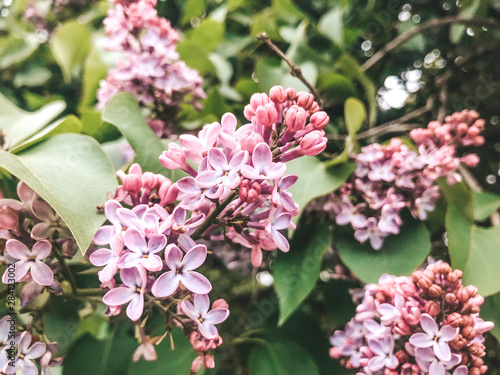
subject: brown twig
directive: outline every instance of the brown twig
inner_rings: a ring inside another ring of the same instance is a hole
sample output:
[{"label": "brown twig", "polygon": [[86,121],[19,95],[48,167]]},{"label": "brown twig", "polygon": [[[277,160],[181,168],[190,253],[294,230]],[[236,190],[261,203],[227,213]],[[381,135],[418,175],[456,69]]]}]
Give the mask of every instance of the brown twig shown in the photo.
[{"label": "brown twig", "polygon": [[467,19],[460,16],[452,16],[431,20],[414,27],[403,33],[388,43],[361,66],[362,72],[367,70],[382,60],[395,49],[409,40],[414,37],[429,29],[443,26],[451,24],[456,24],[468,26],[482,26],[496,28],[500,28],[500,23],[493,19],[489,18],[469,18]]},{"label": "brown twig", "polygon": [[303,75],[301,69],[293,64],[287,57],[284,52],[271,41],[268,35],[264,31],[257,36],[257,39],[264,42],[290,67],[290,74],[295,77],[301,80],[309,89],[314,96],[320,107],[322,107],[322,101],[319,94],[315,88]]}]

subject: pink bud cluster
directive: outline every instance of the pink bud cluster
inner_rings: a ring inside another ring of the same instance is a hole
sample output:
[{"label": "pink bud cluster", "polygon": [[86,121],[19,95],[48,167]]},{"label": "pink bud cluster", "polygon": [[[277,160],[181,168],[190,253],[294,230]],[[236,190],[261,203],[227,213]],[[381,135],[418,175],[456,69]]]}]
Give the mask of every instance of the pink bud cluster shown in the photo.
[{"label": "pink bud cluster", "polygon": [[39,374],[37,363],[41,368],[43,374],[50,374],[50,367],[54,367],[59,366],[64,358],[55,356],[59,348],[58,343],[54,342],[45,343],[40,341],[40,337],[33,335],[28,331],[19,332],[13,333],[11,328],[12,320],[11,316],[4,316],[0,321],[0,373],[11,375],[18,373],[18,369],[23,374]]},{"label": "pink bud cluster", "polygon": [[427,266],[425,270],[417,270],[409,277],[382,276],[377,284],[369,284],[365,286],[361,303],[357,306],[355,317],[346,325],[345,329],[336,331],[330,339],[332,346],[330,356],[337,359],[347,368],[357,368],[359,374],[375,374],[394,375],[398,374],[463,375],[482,375],[488,370],[482,359],[485,354],[484,333],[493,328],[493,323],[484,321],[479,317],[480,307],[484,301],[475,287],[462,285],[462,271],[454,270],[446,263],[439,261]]},{"label": "pink bud cluster", "polygon": [[61,269],[60,258],[71,258],[77,253],[78,247],[71,233],[59,215],[30,188],[20,181],[17,188],[18,197],[22,200],[8,199],[0,199],[0,238],[5,241],[5,248],[1,250],[0,260],[5,264],[13,264],[12,268],[5,271],[1,281],[6,284],[11,284],[15,282],[24,283],[24,287],[19,296],[22,306],[26,306],[37,298],[44,289],[58,295],[64,293],[60,283],[63,279]]},{"label": "pink bud cluster", "polygon": [[400,139],[393,138],[388,145],[372,144],[362,148],[362,152],[352,158],[357,162],[357,167],[352,177],[330,198],[324,209],[332,213],[338,225],[350,224],[355,230],[355,238],[360,242],[369,241],[373,249],[378,250],[382,247],[384,239],[391,234],[398,234],[403,223],[400,214],[402,209],[407,207],[415,218],[426,221],[428,212],[433,211],[439,195],[439,189],[434,183],[439,178],[445,178],[449,185],[461,181],[461,176],[456,171],[461,163],[473,168],[479,161],[477,154],[469,154],[463,157],[456,156],[456,149],[460,146],[481,145],[485,139],[478,134],[483,130],[484,122],[475,111],[464,111],[447,116],[444,125],[434,120],[424,129],[414,129],[410,135],[415,142],[418,149],[418,153],[403,145]]},{"label": "pink bud cluster", "polygon": [[148,110],[148,123],[159,137],[165,137],[169,135],[169,130],[163,119],[169,119],[175,116],[179,106],[183,102],[189,102],[196,107],[200,106],[200,99],[206,97],[202,87],[202,80],[197,71],[188,67],[179,57],[176,48],[179,37],[178,32],[172,28],[169,21],[159,16],[155,8],[157,0],[146,0],[128,1],[114,0],[115,7],[109,11],[108,16],[104,21],[105,29],[108,35],[106,46],[109,50],[121,52],[125,58],[118,61],[115,68],[110,71],[105,81],[101,81],[100,89],[97,94],[99,108],[103,108],[114,94],[120,91],[130,92],[136,98],[140,105]]},{"label": "pink bud cluster", "polygon": [[[139,322],[144,315],[149,316],[154,306],[169,311],[167,326],[180,322],[199,356],[192,364],[193,373],[204,367],[214,367],[214,359],[208,352],[223,343],[215,326],[225,320],[229,314],[228,305],[224,300],[214,301],[211,310],[208,294],[212,288],[211,282],[197,270],[205,262],[208,252],[206,246],[194,242],[201,238],[213,240],[229,239],[250,249],[252,264],[258,268],[262,262],[262,250],[289,250],[288,241],[281,231],[294,226],[290,219],[300,211],[287,189],[297,181],[297,175],[286,175],[285,161],[304,155],[315,155],[324,149],[326,142],[323,130],[330,118],[320,110],[312,95],[277,86],[272,88],[270,94],[255,94],[245,109],[245,116],[252,122],[237,129],[237,120],[233,114],[226,113],[220,122],[206,125],[197,135],[180,135],[180,144],[171,143],[158,159],[168,169],[181,169],[189,175],[174,183],[162,176],[142,171],[139,165],[132,165],[128,174],[118,173],[123,182],[113,198],[106,203],[104,211],[111,224],[101,227],[94,237],[95,244],[102,247],[89,254],[89,259],[94,265],[104,267],[99,273],[99,279],[107,292],[102,301],[108,306],[107,315],[117,315],[127,303],[126,313],[131,320]],[[144,333],[136,357],[155,358],[152,340]],[[121,285],[116,284],[117,273],[121,280]]]}]

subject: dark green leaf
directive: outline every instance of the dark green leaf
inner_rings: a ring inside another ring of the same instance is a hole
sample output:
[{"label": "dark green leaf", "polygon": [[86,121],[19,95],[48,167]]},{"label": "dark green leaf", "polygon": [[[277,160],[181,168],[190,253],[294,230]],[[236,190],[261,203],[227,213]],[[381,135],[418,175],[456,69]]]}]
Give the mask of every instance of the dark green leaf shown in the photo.
[{"label": "dark green leaf", "polygon": [[487,321],[492,321],[495,325],[493,329],[489,331],[500,343],[500,293],[498,293],[485,298],[485,302],[481,305],[480,316],[481,318]]},{"label": "dark green leaf", "polygon": [[484,221],[494,212],[500,207],[500,196],[494,194],[483,192],[473,192],[472,194],[474,210],[474,220],[479,221]]},{"label": "dark green leaf", "polygon": [[380,250],[375,250],[370,246],[369,241],[362,244],[355,239],[353,233],[352,228],[342,227],[337,227],[334,237],[334,241],[337,245],[340,257],[346,266],[362,281],[368,283],[372,283],[377,282],[382,274],[387,273],[393,275],[410,275],[426,258],[430,251],[431,247],[429,235],[423,222],[414,219],[407,215],[403,219],[404,223],[398,235],[391,235],[384,240],[384,244]]},{"label": "dark green leaf", "polygon": [[305,218],[299,222],[299,225],[290,244],[290,249],[289,253],[279,253],[276,261],[273,266],[274,285],[277,293],[280,307],[280,312],[279,325],[282,325],[287,319],[300,305],[313,289],[320,274],[322,258],[331,245],[332,237],[331,230],[327,222],[306,222]]},{"label": "dark green leaf", "polygon": [[196,44],[189,41],[181,41],[177,46],[177,50],[180,54],[180,58],[185,61],[188,66],[192,68],[197,70],[201,75],[210,74],[215,74],[216,70],[213,64],[208,57],[207,52],[202,49]]},{"label": "dark green leaf", "polygon": [[213,51],[216,47],[222,40],[224,36],[224,32],[225,28],[223,23],[221,23],[209,18],[203,20],[197,28],[191,30],[187,35],[187,42],[192,43],[201,49],[207,52]]}]

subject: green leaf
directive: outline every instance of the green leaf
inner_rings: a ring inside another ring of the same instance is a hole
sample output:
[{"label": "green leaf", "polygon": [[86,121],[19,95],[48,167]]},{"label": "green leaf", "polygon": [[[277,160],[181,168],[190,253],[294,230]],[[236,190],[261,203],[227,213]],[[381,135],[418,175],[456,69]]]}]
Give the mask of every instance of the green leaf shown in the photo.
[{"label": "green leaf", "polygon": [[317,87],[320,92],[321,96],[327,100],[331,98],[334,102],[343,103],[349,97],[356,96],[357,92],[355,87],[352,81],[348,78],[340,74],[331,72],[325,72],[319,74],[317,82]]},{"label": "green leaf", "polygon": [[184,7],[181,22],[183,25],[187,23],[193,18],[197,17],[202,14],[205,10],[205,0],[189,0],[185,3]]},{"label": "green leaf", "polygon": [[471,192],[467,189],[463,183],[449,186],[442,182],[440,186],[448,202],[445,222],[448,240],[448,244],[452,266],[463,271],[463,284],[471,284],[477,287],[481,295],[486,296],[494,294],[500,291],[500,280],[498,276],[498,270],[500,266],[500,227],[483,228],[474,225],[473,208],[473,200]]},{"label": "green leaf", "polygon": [[318,197],[324,195],[333,191],[343,184],[345,181],[355,169],[355,163],[343,163],[329,169],[326,168],[326,164],[322,162],[317,158],[313,157],[298,158],[287,163],[287,174],[296,174],[300,177],[296,184],[289,189],[293,194],[294,201],[303,209],[312,198]]},{"label": "green leaf", "polygon": [[61,296],[56,296],[52,294],[50,297],[50,303],[47,303],[48,311],[44,311],[43,320],[44,332],[51,341],[57,341],[60,346],[60,350],[63,352],[67,351],[70,346],[79,333],[80,319],[78,313],[78,309],[81,308],[81,302],[73,299],[68,299]]},{"label": "green leaf", "polygon": [[96,94],[99,87],[99,82],[106,77],[108,69],[106,65],[101,58],[97,49],[92,49],[88,55],[84,63],[83,74],[83,83],[82,81],[83,88],[82,97],[80,103],[80,108],[82,108],[93,105],[96,99]]},{"label": "green leaf", "polygon": [[375,86],[371,80],[361,69],[359,65],[356,60],[352,57],[344,53],[339,59],[336,64],[336,68],[342,72],[348,77],[359,82],[363,86],[365,93],[366,99],[368,103],[369,111],[369,126],[371,127],[375,124],[377,115],[377,111],[376,90]]},{"label": "green leaf", "polygon": [[271,10],[272,9],[267,8],[253,16],[252,21],[250,27],[250,35],[254,38],[261,33],[264,32],[274,41],[281,39],[279,34],[278,29],[276,18],[276,13]]},{"label": "green leaf", "polygon": [[17,107],[0,93],[0,119],[1,129],[10,137],[10,148],[14,148],[31,136],[40,130],[64,110],[66,106],[63,101],[55,101],[46,105],[37,111],[33,112],[27,112]]},{"label": "green leaf", "polygon": [[340,46],[343,44],[343,33],[342,35],[343,27],[343,21],[342,19],[343,11],[340,7],[336,7],[323,15],[320,19],[318,23],[318,30],[322,33],[335,43]]},{"label": "green leaf", "polygon": [[89,29],[84,25],[76,21],[70,21],[63,24],[54,34],[50,40],[50,47],[55,60],[59,64],[66,82],[70,82],[72,77],[76,70],[83,62],[88,52],[91,45],[91,34]]},{"label": "green leaf", "polygon": [[308,222],[304,219],[299,222],[298,228],[295,232],[293,238],[290,243],[290,253],[279,253],[278,257],[273,266],[274,285],[277,293],[280,307],[279,325],[283,324],[305,299],[313,289],[319,276],[321,269],[321,264],[323,256],[330,247],[332,240],[331,230],[327,222]]},{"label": "green leaf", "polygon": [[353,281],[338,279],[331,279],[327,282],[320,285],[320,289],[323,293],[324,298],[328,313],[328,324],[332,327],[338,327],[346,323],[355,315],[356,307],[353,302],[349,290],[360,286]]},{"label": "green leaf", "polygon": [[131,375],[142,374],[154,375],[177,374],[189,374],[192,361],[199,355],[193,349],[189,341],[185,336],[182,330],[175,328],[172,331],[172,335],[175,347],[174,350],[171,350],[170,341],[168,337],[163,340],[160,345],[155,347],[159,358],[155,361],[146,361],[142,358],[137,362],[132,363],[127,374]]},{"label": "green leaf", "polygon": [[52,76],[52,72],[48,69],[44,67],[38,66],[34,64],[22,64],[22,65],[17,73],[14,78],[14,85],[19,88],[24,86],[33,87],[41,86],[47,82]]},{"label": "green leaf", "polygon": [[134,161],[140,165],[144,171],[150,171],[156,173],[171,173],[165,169],[158,159],[160,155],[165,149],[162,143],[147,124],[135,99],[129,92],[119,92],[111,98],[102,115],[103,120],[117,127],[122,133],[136,153]]},{"label": "green leaf", "polygon": [[215,74],[216,70],[213,64],[208,57],[207,52],[202,49],[196,44],[192,42],[188,41],[180,41],[177,46],[177,50],[179,53],[181,59],[185,61],[188,66],[192,68],[197,70],[202,75],[211,74]]},{"label": "green leaf", "polygon": [[283,338],[277,333],[269,333],[262,339],[254,339],[256,344],[252,346],[249,357],[249,375],[255,375],[319,375],[319,371],[317,365],[310,355],[296,342]]},{"label": "green leaf", "polygon": [[263,92],[267,92],[275,85],[280,85],[283,81],[284,78],[287,73],[286,69],[280,64],[280,61],[274,58],[265,58],[257,61],[255,68],[255,72],[258,79],[258,83],[259,87]]},{"label": "green leaf", "polygon": [[[486,14],[480,14],[485,12],[488,7],[488,1],[476,0],[466,1],[461,6],[459,10],[459,15],[464,18],[471,18],[475,16],[486,16]],[[450,29],[450,41],[454,44],[459,44],[466,30],[466,26],[462,25],[452,25]]]},{"label": "green leaf", "polygon": [[347,129],[350,136],[354,138],[356,134],[361,127],[366,117],[366,111],[363,102],[356,98],[352,97],[346,100],[344,107],[344,113]]},{"label": "green leaf", "polygon": [[[309,83],[314,86],[316,82],[317,78],[318,72],[317,68],[315,64],[311,62],[307,62],[297,66],[301,69],[303,75]],[[288,73],[284,77],[281,83],[282,87],[291,87],[298,91],[309,91],[309,88],[298,78],[293,76],[285,69],[284,69]]]},{"label": "green leaf", "polygon": [[362,243],[358,242],[354,237],[352,228],[344,227],[340,226],[335,229],[334,241],[338,247],[339,254],[344,264],[362,281],[368,283],[376,283],[382,274],[387,273],[393,275],[409,275],[425,260],[431,249],[430,238],[423,222],[412,218],[407,214],[403,219],[403,224],[398,235],[391,235],[384,240],[384,244],[380,250],[375,250],[370,246],[369,241]]},{"label": "green leaf", "polygon": [[207,52],[213,51],[217,46],[224,38],[224,32],[225,28],[223,23],[218,22],[209,18],[202,21],[198,27],[193,29],[187,33],[187,41],[194,44],[199,48]]},{"label": "green leaf", "polygon": [[39,194],[60,215],[71,231],[83,253],[87,250],[97,230],[105,220],[105,216],[97,212],[96,206],[104,203],[107,199],[108,192],[114,192],[117,185],[114,169],[109,158],[93,138],[77,134],[58,134],[46,140],[15,155],[4,151],[0,151],[0,167],[4,168],[24,182]]},{"label": "green leaf", "polygon": [[24,142],[15,148],[10,151],[13,153],[17,153],[37,143],[54,136],[58,134],[69,133],[81,133],[82,125],[80,121],[77,117],[73,115],[69,115],[49,125],[33,136],[24,141]]},{"label": "green leaf", "polygon": [[37,37],[33,34],[26,34],[23,38],[19,38],[10,36],[0,38],[0,69],[4,69],[14,64],[20,63],[25,60],[36,50],[39,45]]},{"label": "green leaf", "polygon": [[473,192],[472,194],[474,210],[474,220],[479,221],[484,221],[494,212],[500,207],[500,197],[499,195],[483,192]]},{"label": "green leaf", "polygon": [[500,343],[500,313],[499,315],[500,307],[500,293],[486,297],[484,302],[481,306],[480,315],[481,318],[487,321],[492,321],[495,325],[493,329],[489,331]]},{"label": "green leaf", "polygon": [[272,8],[275,13],[281,17],[288,19],[291,23],[299,19],[305,19],[304,14],[295,6],[291,0],[272,0]]}]

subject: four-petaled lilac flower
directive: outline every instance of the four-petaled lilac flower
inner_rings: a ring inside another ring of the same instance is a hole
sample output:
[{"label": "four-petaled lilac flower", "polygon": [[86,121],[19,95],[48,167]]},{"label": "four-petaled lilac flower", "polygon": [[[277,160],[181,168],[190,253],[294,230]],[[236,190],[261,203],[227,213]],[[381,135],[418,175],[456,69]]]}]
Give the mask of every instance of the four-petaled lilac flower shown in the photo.
[{"label": "four-petaled lilac flower", "polygon": [[156,254],[165,248],[167,241],[166,237],[163,234],[151,236],[147,243],[145,238],[137,229],[129,228],[124,235],[124,244],[131,252],[124,253],[117,265],[120,267],[128,268],[140,265],[151,272],[155,272],[161,270],[163,267],[163,263],[160,257]]},{"label": "four-petaled lilac flower", "polygon": [[241,181],[241,179],[238,173],[248,157],[248,152],[244,150],[238,152],[228,161],[225,154],[219,148],[211,148],[208,153],[208,160],[213,169],[214,170],[205,170],[198,174],[196,181],[199,186],[207,188],[218,186],[222,186],[231,189],[235,189]]},{"label": "four-petaled lilac flower", "polygon": [[368,345],[374,354],[374,355],[368,362],[367,367],[372,371],[376,371],[380,370],[384,368],[394,369],[400,364],[393,352],[394,350],[394,337],[391,335],[387,335],[381,340],[368,340]]},{"label": "four-petaled lilac flower", "polygon": [[[457,354],[450,354],[450,359],[446,361],[440,359],[436,357],[435,353],[432,348],[429,347],[425,348],[416,348],[415,353],[415,358],[417,363],[421,369],[430,375],[443,375],[447,374],[447,370],[451,369],[459,364],[461,360],[461,355]],[[454,374],[455,375],[463,374],[466,375],[468,372],[463,373],[463,366],[460,366],[455,369]],[[466,365],[464,369],[467,369]]]},{"label": "four-petaled lilac flower", "polygon": [[226,308],[216,308],[209,311],[210,303],[209,297],[204,294],[196,294],[194,298],[194,303],[187,301],[183,301],[181,304],[182,311],[190,318],[197,323],[200,332],[206,339],[213,339],[217,337],[218,333],[217,329],[214,325],[225,321],[229,315],[229,310]]},{"label": "four-petaled lilac flower", "polygon": [[207,249],[205,245],[196,245],[187,252],[183,259],[183,252],[174,244],[170,244],[165,251],[165,257],[166,263],[170,270],[159,276],[152,286],[152,292],[154,296],[162,298],[172,295],[177,289],[180,283],[189,290],[194,293],[203,294],[209,293],[212,287],[207,278],[198,272],[192,271],[204,263],[207,255]]},{"label": "four-petaled lilac flower", "polygon": [[369,239],[371,247],[375,250],[379,250],[382,246],[384,237],[385,237],[384,233],[379,229],[377,221],[374,217],[369,217],[366,222],[366,228],[356,230],[354,236],[359,242],[363,243]]},{"label": "four-petaled lilac flower", "polygon": [[285,229],[289,227],[291,222],[291,217],[290,213],[281,213],[280,210],[274,210],[274,212],[270,214],[269,221],[265,228],[267,232],[271,235],[273,240],[278,248],[284,252],[288,252],[290,247],[288,242],[286,238],[278,231]]},{"label": "four-petaled lilac flower", "polygon": [[120,306],[130,301],[126,311],[128,317],[134,321],[138,320],[142,314],[144,306],[144,296],[147,283],[146,271],[144,269],[134,267],[132,268],[122,269],[120,273],[120,277],[123,282],[122,286],[110,290],[103,298],[104,303],[109,306]]},{"label": "four-petaled lilac flower", "polygon": [[434,354],[441,360],[446,362],[451,360],[451,351],[448,342],[452,340],[457,336],[459,329],[448,325],[445,325],[440,328],[434,319],[429,314],[423,313],[421,319],[420,324],[425,333],[421,332],[413,334],[410,338],[409,342],[414,346],[418,348],[425,348],[432,347]]},{"label": "four-petaled lilac flower", "polygon": [[273,163],[273,156],[268,144],[261,142],[255,146],[252,155],[252,166],[248,165],[243,165],[241,168],[241,174],[248,179],[261,180],[276,180],[281,178],[286,173],[286,166],[283,162]]},{"label": "four-petaled lilac flower", "polygon": [[2,369],[8,361],[8,357],[7,354],[6,349],[8,349],[10,345],[10,341],[16,341],[10,337],[9,339],[10,333],[11,322],[13,318],[9,316],[4,316],[0,321],[0,369]]},{"label": "four-petaled lilac flower", "polygon": [[38,368],[32,360],[41,357],[45,353],[46,349],[46,343],[37,342],[31,345],[32,337],[29,332],[26,331],[21,334],[17,348],[17,352],[14,366],[7,366],[8,372],[14,374],[20,369],[22,372],[22,374],[29,375],[38,375]]},{"label": "four-petaled lilac flower", "polygon": [[98,249],[91,254],[89,258],[91,262],[94,266],[105,266],[99,273],[99,280],[103,283],[109,282],[113,278],[116,273],[118,269],[118,263],[124,247],[124,243],[121,234],[114,236],[110,243],[110,249],[102,248]]},{"label": "four-petaled lilac flower", "polygon": [[284,207],[288,211],[294,211],[296,205],[292,198],[292,194],[285,190],[289,188],[294,185],[298,178],[298,176],[293,174],[284,177],[279,180],[275,185],[273,189],[271,198],[274,205]]},{"label": "four-petaled lilac flower", "polygon": [[36,224],[32,229],[31,234],[32,238],[37,240],[44,239],[51,237],[56,230],[63,235],[67,237],[72,237],[71,233],[61,218],[46,202],[40,201],[33,201],[32,206],[33,212],[36,217],[42,221]]},{"label": "four-petaled lilac flower", "polygon": [[[49,266],[41,261],[50,255],[52,246],[48,241],[44,240],[36,242],[31,250],[25,245],[16,239],[7,240],[6,249],[8,255],[18,260],[15,264],[15,281],[17,282],[23,278],[31,270],[31,275],[34,281],[40,285],[49,286],[53,283],[54,279],[53,272]],[[3,276],[2,281],[7,284],[8,278],[8,272],[6,271]]]},{"label": "four-petaled lilac flower", "polygon": [[394,298],[394,305],[389,303],[380,304],[377,308],[378,313],[381,315],[380,319],[383,324],[387,325],[391,325],[395,321],[401,318],[401,311],[404,305],[405,301],[403,296],[397,293]]}]

